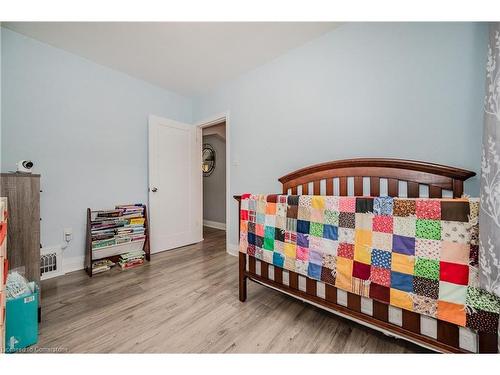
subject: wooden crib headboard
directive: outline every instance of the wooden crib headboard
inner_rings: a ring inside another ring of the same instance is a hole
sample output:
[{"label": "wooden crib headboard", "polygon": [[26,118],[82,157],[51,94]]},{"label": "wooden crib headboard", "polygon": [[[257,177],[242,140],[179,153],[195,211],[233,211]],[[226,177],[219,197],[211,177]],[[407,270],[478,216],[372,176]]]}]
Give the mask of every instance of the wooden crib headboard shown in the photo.
[{"label": "wooden crib headboard", "polygon": [[[420,197],[420,185],[428,185],[428,196],[432,198],[441,198],[444,191],[450,191],[455,199],[461,197],[463,192],[463,182],[476,174],[475,172],[448,166],[418,161],[384,158],[359,158],[334,161],[314,165],[297,170],[278,179],[283,185],[283,194],[308,194],[321,195],[323,190],[323,195],[337,195],[344,196],[348,195],[348,184],[349,178],[353,178],[353,195],[358,196],[368,195],[375,196],[380,196],[381,179],[387,179],[387,195],[394,197],[399,196],[400,181],[406,184],[406,196],[412,198]],[[364,189],[364,178],[369,178],[369,194]]]}]

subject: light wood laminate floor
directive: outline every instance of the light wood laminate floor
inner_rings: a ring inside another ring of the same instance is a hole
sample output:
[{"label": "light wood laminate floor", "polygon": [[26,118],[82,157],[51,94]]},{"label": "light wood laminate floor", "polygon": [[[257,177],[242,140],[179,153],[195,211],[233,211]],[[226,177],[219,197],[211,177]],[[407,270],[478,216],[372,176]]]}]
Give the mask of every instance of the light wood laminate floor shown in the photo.
[{"label": "light wood laminate floor", "polygon": [[151,263],[135,269],[124,271],[114,269],[91,279],[82,270],[42,282],[42,319],[38,348],[57,348],[63,352],[105,352],[220,353],[227,352],[260,353],[358,353],[362,352],[385,353],[424,352],[421,348],[401,340],[397,340],[304,303],[250,281],[247,302],[242,303],[238,301],[237,258],[225,253],[225,232],[205,227],[205,240],[201,243],[153,255]]}]

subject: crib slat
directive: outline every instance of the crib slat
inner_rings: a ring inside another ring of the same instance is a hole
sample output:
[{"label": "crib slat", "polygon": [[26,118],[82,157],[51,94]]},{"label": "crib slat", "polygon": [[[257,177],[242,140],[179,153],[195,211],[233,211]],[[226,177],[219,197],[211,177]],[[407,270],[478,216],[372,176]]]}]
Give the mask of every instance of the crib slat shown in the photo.
[{"label": "crib slat", "polygon": [[302,193],[300,194],[304,195],[308,195],[309,194],[308,189],[309,191],[309,187],[307,183],[306,184],[302,184]]},{"label": "crib slat", "polygon": [[378,177],[370,177],[370,195],[373,197],[378,197],[380,194],[380,178]]},{"label": "crib slat", "polygon": [[325,284],[325,298],[328,302],[337,303],[337,288],[329,284]]},{"label": "crib slat", "polygon": [[439,187],[432,185],[430,185],[429,188],[429,197],[432,198],[442,198],[442,189]]},{"label": "crib slat", "polygon": [[342,196],[347,196],[347,177],[343,176],[341,177],[339,177],[339,195]]},{"label": "crib slat", "polygon": [[316,280],[315,280],[308,277],[306,279],[306,293],[313,296],[316,296],[317,283]]},{"label": "crib slat", "polygon": [[420,314],[404,309],[402,311],[402,327],[413,332],[420,334]]},{"label": "crib slat", "polygon": [[418,198],[419,196],[419,184],[417,183],[408,181],[407,184],[407,194],[409,198]]},{"label": "crib slat", "polygon": [[387,304],[380,302],[376,300],[373,300],[373,317],[384,322],[388,322],[388,313],[389,309]]},{"label": "crib slat", "polygon": [[399,183],[397,179],[388,179],[388,195],[391,197],[398,197]]},{"label": "crib slat", "polygon": [[317,180],[313,182],[313,187],[314,195],[319,195],[321,194],[320,181],[321,180]]},{"label": "crib slat", "polygon": [[334,192],[333,184],[333,180],[332,178],[328,178],[326,181],[326,195],[332,196]]},{"label": "crib slat", "polygon": [[297,186],[295,186],[291,188],[291,194],[293,195],[297,195]]},{"label": "crib slat", "polygon": [[363,196],[363,177],[359,176],[355,176],[354,179],[354,195],[357,196]]},{"label": "crib slat", "polygon": [[459,327],[455,324],[451,323],[437,319],[437,340],[444,343],[457,348],[459,347]]}]

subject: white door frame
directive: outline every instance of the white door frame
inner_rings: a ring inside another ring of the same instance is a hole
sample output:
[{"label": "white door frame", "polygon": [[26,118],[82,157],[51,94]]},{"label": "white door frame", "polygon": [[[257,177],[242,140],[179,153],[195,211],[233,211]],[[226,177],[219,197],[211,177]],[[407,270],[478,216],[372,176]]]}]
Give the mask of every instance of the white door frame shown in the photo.
[{"label": "white door frame", "polygon": [[[204,119],[204,120],[198,122],[194,125],[198,128],[199,135],[201,140],[202,134],[202,129],[225,121],[226,152],[226,224],[226,252],[232,255],[237,255],[234,249],[230,249],[229,236],[230,208],[232,203],[232,197],[230,191],[230,168],[231,164],[230,149],[230,120],[229,111],[227,111]],[[201,207],[201,222],[203,222],[203,207]],[[200,178],[203,179],[203,173],[200,165]],[[203,206],[203,187],[202,189],[202,204]],[[203,185],[203,180],[202,181],[202,187]]]}]

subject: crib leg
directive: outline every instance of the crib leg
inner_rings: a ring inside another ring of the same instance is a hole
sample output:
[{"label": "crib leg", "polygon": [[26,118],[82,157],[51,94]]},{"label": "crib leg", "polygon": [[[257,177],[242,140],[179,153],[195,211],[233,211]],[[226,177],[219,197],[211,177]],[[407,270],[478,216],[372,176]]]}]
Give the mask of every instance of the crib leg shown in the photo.
[{"label": "crib leg", "polygon": [[246,254],[240,252],[239,255],[239,299],[241,302],[245,302],[247,297],[247,276],[245,275],[246,267]]}]

